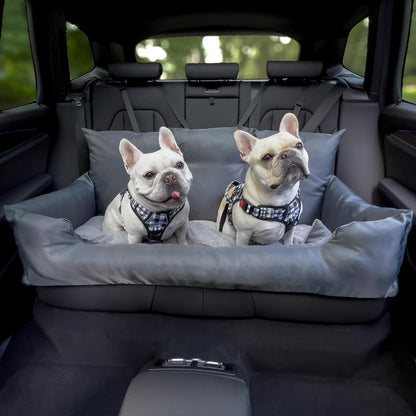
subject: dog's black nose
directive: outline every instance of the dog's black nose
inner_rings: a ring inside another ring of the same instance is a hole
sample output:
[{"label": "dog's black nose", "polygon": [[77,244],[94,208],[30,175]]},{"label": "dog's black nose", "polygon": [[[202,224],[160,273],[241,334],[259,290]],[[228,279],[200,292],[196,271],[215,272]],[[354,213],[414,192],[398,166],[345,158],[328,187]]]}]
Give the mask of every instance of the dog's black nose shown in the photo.
[{"label": "dog's black nose", "polygon": [[171,174],[167,174],[163,179],[164,183],[168,184],[176,182],[176,177],[175,175],[170,173]]}]

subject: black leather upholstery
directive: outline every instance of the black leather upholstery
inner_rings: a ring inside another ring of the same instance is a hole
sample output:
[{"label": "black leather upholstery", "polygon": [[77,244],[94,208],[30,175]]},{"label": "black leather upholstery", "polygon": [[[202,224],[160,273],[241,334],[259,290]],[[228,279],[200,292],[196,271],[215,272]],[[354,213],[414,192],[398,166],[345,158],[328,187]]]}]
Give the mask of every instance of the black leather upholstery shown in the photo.
[{"label": "black leather upholstery", "polygon": [[236,63],[212,63],[210,64],[186,64],[185,69],[186,75],[188,80],[226,80],[237,79],[238,74],[239,70],[239,65]]},{"label": "black leather upholstery", "polygon": [[322,62],[318,61],[298,61],[294,62],[290,61],[267,61],[267,73],[268,77],[272,79],[277,78],[298,78],[319,79],[322,74],[323,66]]},{"label": "black leather upholstery", "polygon": [[135,80],[140,79],[152,80],[159,79],[162,73],[163,69],[161,63],[129,63],[110,63],[108,66],[110,76],[114,79],[118,79],[127,80],[131,79]]}]

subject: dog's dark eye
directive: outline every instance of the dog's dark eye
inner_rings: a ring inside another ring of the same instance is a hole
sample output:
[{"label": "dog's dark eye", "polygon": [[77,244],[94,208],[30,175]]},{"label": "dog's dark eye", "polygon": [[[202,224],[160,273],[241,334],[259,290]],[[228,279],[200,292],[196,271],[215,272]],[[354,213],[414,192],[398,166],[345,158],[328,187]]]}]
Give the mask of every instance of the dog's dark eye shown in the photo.
[{"label": "dog's dark eye", "polygon": [[262,159],[264,161],[268,161],[272,159],[274,157],[270,154],[267,154],[263,156]]},{"label": "dog's dark eye", "polygon": [[150,171],[146,173],[143,175],[146,179],[151,179],[154,175],[154,173]]},{"label": "dog's dark eye", "polygon": [[299,142],[294,146],[298,149],[302,149],[303,148],[303,144],[300,142]]},{"label": "dog's dark eye", "polygon": [[182,162],[177,162],[176,167],[178,169],[183,169],[184,167],[184,163]]}]

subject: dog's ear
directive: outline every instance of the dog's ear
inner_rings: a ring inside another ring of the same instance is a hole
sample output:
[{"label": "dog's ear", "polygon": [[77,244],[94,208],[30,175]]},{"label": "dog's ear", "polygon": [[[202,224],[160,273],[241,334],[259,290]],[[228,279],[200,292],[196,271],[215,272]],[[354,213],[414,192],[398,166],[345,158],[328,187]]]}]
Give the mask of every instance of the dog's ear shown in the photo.
[{"label": "dog's ear", "polygon": [[119,150],[123,160],[126,171],[130,175],[132,169],[143,153],[127,139],[123,138],[120,142],[119,146]]},{"label": "dog's ear", "polygon": [[179,148],[177,144],[174,136],[171,130],[165,127],[160,127],[159,132],[159,144],[161,149],[167,148],[181,155],[182,155],[182,153]]},{"label": "dog's ear", "polygon": [[237,147],[240,152],[241,159],[246,162],[247,162],[248,158],[258,139],[250,134],[246,132],[241,130],[238,130],[234,132],[234,137]]},{"label": "dog's ear", "polygon": [[291,113],[286,113],[282,119],[281,122],[279,129],[280,132],[287,132],[291,134],[296,137],[299,137],[299,123],[297,118],[295,114]]}]

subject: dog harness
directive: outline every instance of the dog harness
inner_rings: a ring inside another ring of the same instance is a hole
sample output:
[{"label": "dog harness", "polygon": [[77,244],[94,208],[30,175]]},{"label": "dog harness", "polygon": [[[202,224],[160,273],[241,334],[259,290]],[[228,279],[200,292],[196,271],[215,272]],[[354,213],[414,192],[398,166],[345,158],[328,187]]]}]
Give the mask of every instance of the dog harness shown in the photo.
[{"label": "dog harness", "polygon": [[126,192],[130,201],[130,206],[134,213],[144,226],[147,232],[147,239],[151,242],[160,242],[163,234],[166,229],[175,216],[184,208],[185,202],[179,207],[170,210],[154,212],[149,210],[142,205],[136,202],[126,187],[120,194],[121,196],[119,208],[120,215],[121,213],[121,203]]},{"label": "dog harness", "polygon": [[220,223],[220,231],[222,231],[226,216],[228,218],[228,222],[233,226],[232,215],[232,211],[233,207],[236,203],[249,215],[261,220],[279,222],[284,224],[286,228],[286,232],[298,223],[302,205],[299,189],[295,197],[289,204],[276,207],[270,206],[256,206],[247,201],[243,196],[244,183],[233,181],[227,187],[224,196],[226,204]]}]

